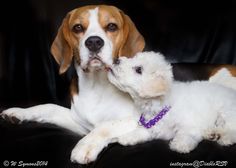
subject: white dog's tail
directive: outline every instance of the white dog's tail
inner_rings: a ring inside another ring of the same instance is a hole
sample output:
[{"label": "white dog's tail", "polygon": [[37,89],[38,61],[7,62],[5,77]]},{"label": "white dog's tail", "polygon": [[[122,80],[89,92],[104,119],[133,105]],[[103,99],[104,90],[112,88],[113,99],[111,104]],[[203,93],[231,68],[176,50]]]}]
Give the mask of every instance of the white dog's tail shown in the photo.
[{"label": "white dog's tail", "polygon": [[215,74],[211,77],[210,77],[209,81],[213,83],[221,84],[222,85],[236,90],[236,77],[232,76],[232,75],[229,70],[225,69],[227,68],[223,68],[221,69]]}]

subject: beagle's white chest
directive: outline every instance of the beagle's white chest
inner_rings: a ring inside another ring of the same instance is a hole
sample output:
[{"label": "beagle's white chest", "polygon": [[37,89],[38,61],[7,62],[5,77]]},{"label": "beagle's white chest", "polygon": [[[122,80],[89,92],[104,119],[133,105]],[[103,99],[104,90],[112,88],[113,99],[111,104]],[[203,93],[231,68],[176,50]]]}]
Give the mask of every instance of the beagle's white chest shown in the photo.
[{"label": "beagle's white chest", "polygon": [[80,69],[78,70],[79,78],[78,82],[79,86],[79,94],[74,96],[73,99],[74,102],[72,106],[75,116],[80,123],[81,124],[89,130],[93,129],[95,125],[105,121],[117,120],[128,117],[137,115],[137,111],[132,100],[129,95],[124,93],[120,91],[108,81],[106,72],[103,71],[94,73],[88,73],[84,72]]}]

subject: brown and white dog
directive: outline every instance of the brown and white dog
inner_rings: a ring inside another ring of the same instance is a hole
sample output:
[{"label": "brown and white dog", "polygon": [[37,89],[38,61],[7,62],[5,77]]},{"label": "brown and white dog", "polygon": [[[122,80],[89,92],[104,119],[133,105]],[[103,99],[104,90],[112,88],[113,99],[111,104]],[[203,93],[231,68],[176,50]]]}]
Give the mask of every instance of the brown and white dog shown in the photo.
[{"label": "brown and white dog", "polygon": [[[133,118],[136,114],[136,110],[130,97],[120,91],[108,81],[106,67],[108,67],[115,61],[117,57],[124,55],[130,57],[143,50],[145,43],[143,36],[139,33],[131,19],[120,10],[113,6],[99,5],[101,6],[87,6],[75,9],[68,13],[58,31],[58,33],[52,45],[51,50],[52,54],[57,62],[60,66],[59,72],[64,73],[73,62],[78,76],[78,81],[73,88],[73,98],[70,110],[61,106],[50,104],[39,105],[25,109],[19,108],[10,108],[2,113],[3,118],[16,118],[20,121],[36,121],[42,123],[51,123],[70,130],[81,135],[86,135],[92,130],[97,127],[103,127],[104,123],[113,123],[114,120],[122,120],[125,118]],[[95,155],[92,159],[84,157],[79,157],[75,148],[72,153],[71,159],[74,161],[84,163],[95,159]],[[106,136],[106,131],[102,133]],[[124,128],[128,131],[130,129]]]},{"label": "brown and white dog", "polygon": [[131,19],[120,10],[112,6],[99,5],[101,6],[87,6],[75,9],[68,13],[64,20],[52,45],[51,50],[52,54],[57,62],[60,66],[60,73],[64,73],[72,63],[74,64],[78,75],[78,79],[74,86],[72,86],[73,90],[71,109],[52,104],[48,104],[31,107],[26,109],[18,108],[13,108],[6,110],[2,113],[3,118],[10,118],[11,122],[16,117],[19,121],[35,121],[43,123],[51,123],[70,130],[81,135],[87,135],[76,146],[73,150],[71,156],[71,160],[80,163],[86,163],[95,160],[100,151],[108,144],[104,139],[120,136],[129,132],[136,128],[138,118],[138,114],[130,97],[126,94],[120,91],[108,81],[106,68],[110,66],[119,56],[125,56],[130,57],[143,50],[145,42],[141,34],[139,33]]}]

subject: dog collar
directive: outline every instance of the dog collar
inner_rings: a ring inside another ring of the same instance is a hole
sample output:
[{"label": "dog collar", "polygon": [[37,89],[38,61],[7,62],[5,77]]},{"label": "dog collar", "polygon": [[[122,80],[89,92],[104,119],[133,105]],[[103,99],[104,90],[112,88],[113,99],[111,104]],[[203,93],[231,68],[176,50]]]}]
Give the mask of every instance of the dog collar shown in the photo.
[{"label": "dog collar", "polygon": [[155,124],[161,120],[166,113],[170,110],[171,106],[164,106],[164,107],[152,120],[151,118],[148,122],[144,121],[147,119],[145,119],[143,114],[141,114],[139,121],[139,123],[143,126],[148,129],[155,125]]}]

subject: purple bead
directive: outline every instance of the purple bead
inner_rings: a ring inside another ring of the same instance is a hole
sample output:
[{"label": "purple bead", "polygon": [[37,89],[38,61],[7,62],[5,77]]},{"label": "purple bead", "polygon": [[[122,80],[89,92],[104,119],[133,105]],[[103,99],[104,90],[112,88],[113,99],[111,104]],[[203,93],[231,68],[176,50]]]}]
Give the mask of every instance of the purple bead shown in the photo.
[{"label": "purple bead", "polygon": [[155,120],[150,120],[150,124],[152,125],[155,124]]},{"label": "purple bead", "polygon": [[146,128],[150,128],[156,124],[170,109],[171,107],[169,106],[165,106],[154,118],[150,120],[146,123],[143,114],[140,116],[139,122]]}]

